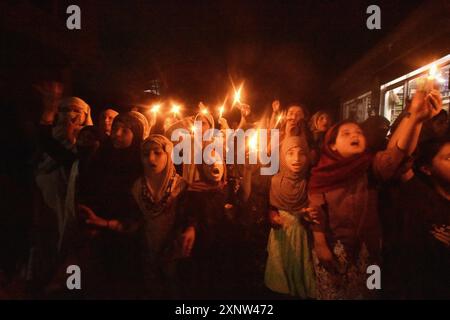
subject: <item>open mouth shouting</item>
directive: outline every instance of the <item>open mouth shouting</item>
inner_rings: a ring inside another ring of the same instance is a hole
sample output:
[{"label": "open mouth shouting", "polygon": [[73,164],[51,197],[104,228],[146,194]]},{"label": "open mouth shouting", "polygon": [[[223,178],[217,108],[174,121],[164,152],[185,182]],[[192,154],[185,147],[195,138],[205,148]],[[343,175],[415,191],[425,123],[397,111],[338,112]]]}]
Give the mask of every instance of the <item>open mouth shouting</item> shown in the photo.
[{"label": "open mouth shouting", "polygon": [[360,143],[359,139],[355,139],[351,141],[350,145],[353,147],[360,147]]}]

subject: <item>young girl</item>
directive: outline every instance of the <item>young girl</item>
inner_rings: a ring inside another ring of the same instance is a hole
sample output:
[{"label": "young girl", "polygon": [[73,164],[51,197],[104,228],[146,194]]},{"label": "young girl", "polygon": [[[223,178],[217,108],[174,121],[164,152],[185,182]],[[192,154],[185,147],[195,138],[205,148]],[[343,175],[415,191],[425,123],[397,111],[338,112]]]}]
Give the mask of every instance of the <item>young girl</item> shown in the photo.
[{"label": "young girl", "polygon": [[311,255],[311,251],[306,222],[304,218],[314,215],[314,209],[308,208],[307,185],[307,175],[310,163],[308,146],[304,138],[295,136],[285,137],[281,147],[281,165],[280,172],[272,178],[270,191],[271,221],[274,226],[271,230],[267,247],[268,253],[265,276],[265,283],[268,288],[275,292],[303,298],[315,298],[315,281],[314,270]]},{"label": "young girl", "polygon": [[193,263],[195,268],[193,286],[191,296],[204,299],[225,298],[233,298],[242,293],[237,291],[238,279],[236,271],[236,251],[240,243],[241,233],[237,232],[233,213],[237,210],[234,204],[228,202],[230,191],[227,187],[225,166],[221,158],[216,153],[211,159],[211,164],[198,165],[199,178],[190,185],[186,194],[184,205],[187,227],[186,232],[193,232],[195,236],[195,242],[191,242],[187,250],[192,252]]},{"label": "young girl", "polygon": [[393,135],[386,150],[378,153],[373,157],[366,149],[366,140],[360,127],[354,122],[344,121],[334,126],[327,132],[321,157],[318,166],[313,169],[309,189],[311,204],[323,209],[318,225],[314,227],[314,251],[320,261],[316,261],[316,272],[318,280],[318,297],[322,299],[344,299],[367,298],[372,294],[366,287],[367,273],[367,266],[379,263],[381,236],[377,200],[377,182],[386,180],[394,176],[402,163],[415,148],[419,136],[422,123],[440,110],[441,104],[439,91],[432,91],[429,95],[422,92],[416,93],[410,109],[409,115],[404,118]]},{"label": "young girl", "polygon": [[[132,188],[132,195],[142,215],[143,223],[143,259],[145,287],[145,296],[151,298],[176,297],[178,293],[176,287],[175,258],[181,248],[178,248],[177,241],[181,232],[177,223],[177,209],[180,197],[187,186],[185,182],[176,172],[173,164],[171,155],[173,147],[172,142],[162,135],[152,133],[143,143],[141,152],[144,175],[136,180]],[[188,234],[186,233],[184,239],[188,241]]]}]

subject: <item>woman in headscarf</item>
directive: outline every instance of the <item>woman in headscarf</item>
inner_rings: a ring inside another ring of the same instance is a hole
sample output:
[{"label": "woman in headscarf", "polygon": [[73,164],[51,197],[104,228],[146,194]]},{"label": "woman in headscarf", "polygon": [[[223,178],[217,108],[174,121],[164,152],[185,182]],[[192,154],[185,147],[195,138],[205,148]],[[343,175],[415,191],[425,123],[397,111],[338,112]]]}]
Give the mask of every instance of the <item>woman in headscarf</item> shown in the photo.
[{"label": "woman in headscarf", "polygon": [[[176,298],[179,294],[176,278],[176,261],[182,256],[180,238],[182,232],[178,214],[179,206],[179,200],[187,186],[186,182],[176,173],[172,160],[172,153],[173,145],[171,141],[162,135],[152,134],[143,142],[141,150],[141,158],[144,171],[142,176],[136,180],[132,188],[132,196],[137,205],[142,216],[143,224],[143,268],[145,287],[145,298]],[[184,236],[183,240],[188,241]]]},{"label": "woman in headscarf", "polygon": [[309,188],[310,201],[316,207],[321,208],[318,218],[318,224],[313,226],[314,242],[314,251],[318,258],[315,265],[318,284],[318,296],[322,299],[357,299],[374,297],[374,292],[367,289],[367,266],[379,263],[381,251],[381,232],[378,209],[378,185],[399,175],[401,167],[408,159],[415,149],[423,122],[439,112],[442,104],[439,91],[424,94],[419,90],[414,97],[408,115],[403,118],[390,140],[387,149],[372,155],[367,149],[366,139],[359,125],[351,121],[343,121],[335,125],[327,132],[321,157],[317,166],[312,171]]},{"label": "woman in headscarf", "polygon": [[36,181],[42,192],[42,195],[47,205],[58,213],[58,217],[63,218],[63,211],[64,194],[67,183],[68,173],[70,170],[73,162],[76,158],[76,149],[75,145],[78,134],[83,127],[92,125],[92,120],[90,114],[90,108],[88,104],[78,97],[70,97],[62,100],[59,105],[56,115],[49,110],[44,111],[39,132],[39,138],[40,146],[43,152],[42,160],[38,165],[36,176]]},{"label": "woman in headscarf", "polygon": [[133,298],[139,295],[136,289],[139,283],[139,252],[137,231],[141,222],[139,212],[131,196],[131,188],[134,182],[142,173],[142,166],[140,154],[140,147],[143,135],[144,125],[138,118],[129,113],[122,113],[115,118],[112,126],[111,141],[101,146],[90,168],[80,177],[79,200],[79,206],[81,217],[85,222],[90,233],[93,237],[90,242],[90,254],[88,255],[85,270],[87,286],[86,292],[89,297],[102,298]]},{"label": "woman in headscarf", "polygon": [[[76,141],[78,134],[83,127],[92,124],[89,104],[77,97],[68,97],[59,101],[55,93],[49,93],[47,99],[44,99],[44,111],[41,117],[38,135],[38,146],[40,154],[35,173],[36,184],[39,189],[36,198],[40,200],[34,205],[41,208],[35,211],[40,215],[34,219],[37,223],[36,228],[47,228],[53,232],[36,231],[34,242],[31,249],[30,259],[34,261],[40,260],[44,268],[40,271],[35,269],[35,265],[32,261],[30,265],[33,271],[29,270],[35,277],[44,282],[48,280],[48,275],[55,264],[58,256],[58,245],[62,238],[66,213],[66,194],[70,172],[72,165],[77,158],[76,151]],[[39,233],[46,234],[42,238]]]},{"label": "woman in headscarf", "polygon": [[268,254],[265,276],[265,283],[268,288],[275,292],[302,298],[315,298],[315,279],[308,233],[308,220],[315,216],[317,210],[308,207],[307,186],[307,177],[310,164],[309,149],[306,142],[302,137],[291,136],[284,139],[281,148],[281,162],[280,173],[272,177],[270,192],[270,218],[272,225],[267,246]]}]

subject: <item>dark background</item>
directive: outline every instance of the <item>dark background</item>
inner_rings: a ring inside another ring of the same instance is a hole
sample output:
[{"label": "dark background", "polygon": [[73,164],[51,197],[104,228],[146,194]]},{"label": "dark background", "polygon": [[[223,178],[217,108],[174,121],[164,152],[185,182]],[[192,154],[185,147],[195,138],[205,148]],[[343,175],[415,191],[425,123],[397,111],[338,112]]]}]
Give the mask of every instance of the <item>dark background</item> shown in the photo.
[{"label": "dark background", "polygon": [[[5,1],[14,7],[19,2],[28,3],[52,17],[48,24],[48,37],[57,37],[56,44],[48,45],[27,34],[27,27],[33,22],[18,15],[5,33],[2,48],[2,67],[7,68],[9,91],[18,95],[31,94],[30,84],[43,78],[69,78],[71,94],[78,95],[90,103],[95,110],[112,104],[122,106],[142,103],[149,95],[142,94],[152,79],[160,80],[162,98],[176,98],[193,107],[200,101],[216,105],[231,91],[231,79],[237,84],[245,81],[245,101],[259,111],[277,97],[283,103],[298,102],[306,104],[312,111],[319,108],[337,109],[338,103],[328,89],[335,78],[387,34],[422,1],[293,1],[74,1],[53,1]],[[82,30],[70,31],[66,28],[66,9],[69,4],[79,4],[82,14]],[[381,30],[367,30],[366,25],[366,7],[375,3],[381,7]],[[40,23],[32,28],[44,28]]]}]

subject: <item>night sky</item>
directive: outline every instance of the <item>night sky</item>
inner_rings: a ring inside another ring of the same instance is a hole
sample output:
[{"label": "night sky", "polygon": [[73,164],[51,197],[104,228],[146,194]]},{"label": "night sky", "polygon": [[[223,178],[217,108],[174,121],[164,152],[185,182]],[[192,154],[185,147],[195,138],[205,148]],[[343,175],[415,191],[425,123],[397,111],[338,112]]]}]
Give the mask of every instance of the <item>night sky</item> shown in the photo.
[{"label": "night sky", "polygon": [[[244,102],[251,104],[257,112],[270,105],[271,101],[276,98],[281,99],[283,105],[293,102],[303,103],[312,111],[319,108],[336,110],[339,101],[330,93],[329,87],[335,78],[385,36],[422,2],[393,0],[372,2],[351,0],[343,1],[142,1],[86,1],[78,3],[82,11],[82,31],[71,31],[65,30],[66,6],[77,1],[60,1],[58,6],[62,32],[77,32],[82,36],[94,34],[97,53],[94,65],[86,64],[74,71],[74,93],[92,103],[94,109],[103,107],[107,104],[130,105],[142,102],[151,79],[160,79],[164,98],[170,97],[178,99],[193,107],[200,101],[213,105],[222,101],[231,90],[231,79],[237,84],[245,82]],[[378,4],[381,8],[381,30],[367,30],[366,25],[366,7],[371,4]],[[53,1],[45,1],[38,6],[44,7]],[[39,54],[45,56],[45,46]],[[39,64],[42,59],[37,59],[32,63]],[[24,56],[23,60],[30,61],[29,57]]]},{"label": "night sky", "polygon": [[[391,30],[413,9],[418,6],[418,1],[377,1],[382,13],[382,29],[371,31],[366,28],[366,8],[372,2],[352,1],[212,1],[202,2],[184,1],[157,3],[153,1],[100,2],[105,19],[100,22],[100,35],[102,51],[117,71],[136,75],[134,86],[138,88],[152,72],[156,72],[168,94],[193,104],[201,100],[214,104],[220,101],[229,91],[231,78],[237,83],[245,82],[248,102],[256,107],[269,104],[272,99],[279,98],[285,103],[294,102],[304,102],[312,108],[325,107],[334,101],[328,92],[330,83],[340,73]],[[119,87],[124,85],[118,77]]]}]

